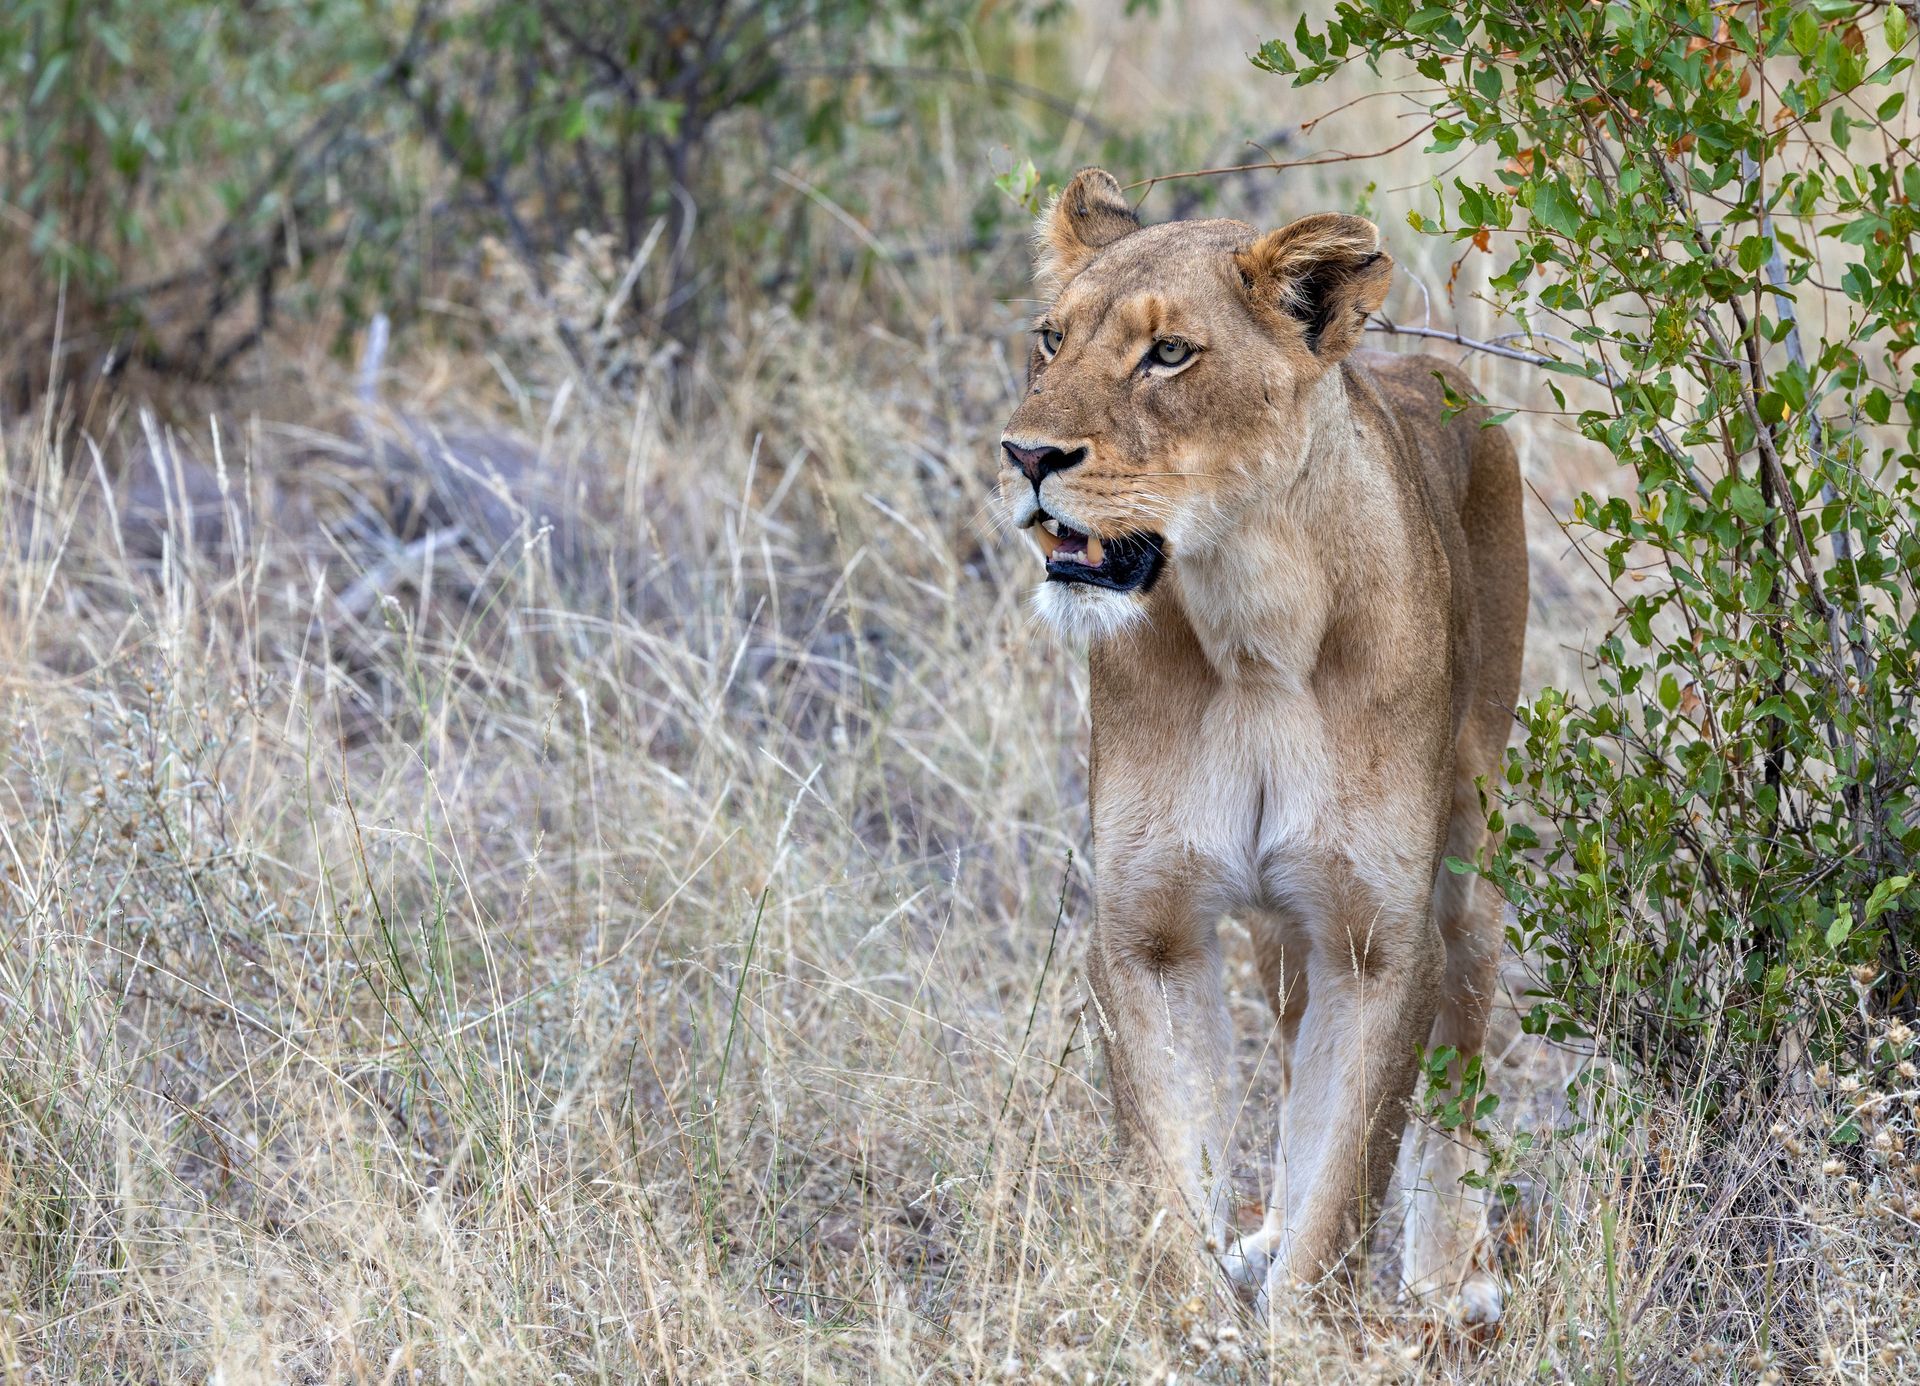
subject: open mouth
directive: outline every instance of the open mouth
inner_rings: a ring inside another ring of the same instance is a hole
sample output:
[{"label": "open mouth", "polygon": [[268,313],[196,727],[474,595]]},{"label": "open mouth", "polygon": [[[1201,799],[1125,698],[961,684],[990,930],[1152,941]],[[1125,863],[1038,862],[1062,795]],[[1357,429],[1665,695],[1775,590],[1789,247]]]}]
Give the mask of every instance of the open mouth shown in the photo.
[{"label": "open mouth", "polygon": [[1144,532],[1103,538],[1083,533],[1041,511],[1036,515],[1032,533],[1046,561],[1047,581],[1086,584],[1121,592],[1132,592],[1147,589],[1158,575],[1163,559],[1164,542],[1159,535]]}]

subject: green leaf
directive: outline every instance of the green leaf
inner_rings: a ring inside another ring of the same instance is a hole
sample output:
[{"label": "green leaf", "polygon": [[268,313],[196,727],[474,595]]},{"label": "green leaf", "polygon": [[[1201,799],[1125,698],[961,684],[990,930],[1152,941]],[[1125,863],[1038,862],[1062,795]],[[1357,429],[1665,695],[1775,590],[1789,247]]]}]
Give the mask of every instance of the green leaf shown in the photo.
[{"label": "green leaf", "polygon": [[1728,489],[1727,504],[1739,518],[1750,524],[1762,524],[1767,517],[1768,509],[1758,489],[1750,483],[1740,481],[1732,484]]},{"label": "green leaf", "polygon": [[1795,14],[1789,26],[1788,37],[1792,48],[1803,57],[1810,56],[1819,43],[1819,28],[1816,19],[1809,10],[1802,9]]},{"label": "green leaf", "polygon": [[996,177],[993,184],[1006,197],[1030,215],[1037,215],[1041,205],[1041,178],[1031,158],[1021,160],[1021,164]]},{"label": "green leaf", "polygon": [[1254,53],[1251,60],[1255,66],[1272,73],[1286,75],[1297,71],[1297,62],[1291,50],[1280,40],[1268,40]]},{"label": "green leaf", "polygon": [[1863,914],[1864,923],[1871,924],[1897,902],[1897,897],[1906,891],[1913,883],[1913,877],[1906,875],[1899,875],[1884,879],[1876,884],[1869,896]]},{"label": "green leaf", "polygon": [[1576,236],[1582,224],[1582,212],[1570,191],[1561,180],[1555,178],[1535,185],[1530,210],[1536,220],[1570,238]]}]

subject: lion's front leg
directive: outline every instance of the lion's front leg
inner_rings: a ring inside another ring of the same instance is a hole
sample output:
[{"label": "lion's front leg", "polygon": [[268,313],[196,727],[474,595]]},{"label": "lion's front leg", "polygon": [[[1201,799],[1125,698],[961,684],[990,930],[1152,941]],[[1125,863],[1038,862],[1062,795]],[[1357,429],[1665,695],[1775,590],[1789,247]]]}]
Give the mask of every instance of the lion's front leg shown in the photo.
[{"label": "lion's front leg", "polygon": [[1282,1109],[1272,1204],[1264,1228],[1248,1240],[1248,1251],[1270,1255],[1264,1293],[1267,1303],[1300,1285],[1321,1281],[1362,1244],[1387,1192],[1417,1072],[1417,1051],[1433,1023],[1444,950],[1428,909],[1430,879],[1413,867],[1363,881],[1341,860],[1330,866],[1307,962],[1306,1009],[1291,1059],[1291,1079]]},{"label": "lion's front leg", "polygon": [[1231,1026],[1225,1000],[1216,921],[1195,908],[1192,891],[1173,884],[1132,892],[1119,883],[1101,890],[1098,920],[1087,956],[1093,1019],[1103,1042],[1113,1099],[1124,1140],[1146,1178],[1152,1204],[1145,1215],[1169,1214],[1189,1244],[1219,1251],[1227,1227],[1229,1171],[1225,1111],[1231,1072]]}]

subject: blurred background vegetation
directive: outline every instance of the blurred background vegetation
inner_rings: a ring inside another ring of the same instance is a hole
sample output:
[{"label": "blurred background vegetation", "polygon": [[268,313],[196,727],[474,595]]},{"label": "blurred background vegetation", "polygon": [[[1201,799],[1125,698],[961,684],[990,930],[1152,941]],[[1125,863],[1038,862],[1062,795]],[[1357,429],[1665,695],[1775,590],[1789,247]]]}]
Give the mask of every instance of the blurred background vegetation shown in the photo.
[{"label": "blurred background vegetation", "polygon": [[[886,291],[881,265],[923,254],[995,251],[1026,213],[985,175],[967,178],[953,207],[953,127],[964,127],[967,160],[998,142],[1014,193],[1096,155],[1131,165],[1142,139],[1094,115],[1086,92],[1064,77],[1058,0],[585,0],[424,0],[413,6],[358,0],[19,0],[0,32],[0,306],[15,328],[0,351],[8,404],[20,409],[55,376],[72,383],[137,369],[180,380],[220,380],[286,320],[326,323],[340,347],[378,311],[407,326],[509,257],[536,302],[551,309],[558,263],[586,236],[620,290],[602,323],[559,323],[566,350],[585,366],[593,332],[687,344],[737,311],[775,297],[807,312],[818,269]],[[900,200],[883,221],[943,227],[928,243],[846,249],[845,225],[866,226],[884,197]],[[1064,161],[1028,175],[1031,148],[1045,143]],[[1154,148],[1178,150],[1180,131],[1158,128]]]}]

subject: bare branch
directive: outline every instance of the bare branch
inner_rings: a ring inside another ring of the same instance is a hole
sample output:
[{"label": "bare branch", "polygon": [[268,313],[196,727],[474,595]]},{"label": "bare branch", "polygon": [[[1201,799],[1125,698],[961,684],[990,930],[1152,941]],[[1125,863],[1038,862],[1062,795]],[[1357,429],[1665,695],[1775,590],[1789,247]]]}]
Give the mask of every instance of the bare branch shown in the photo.
[{"label": "bare branch", "polygon": [[[1505,346],[1502,341],[1517,338],[1542,338],[1559,342],[1564,340],[1533,333],[1510,333],[1492,341],[1469,338],[1459,333],[1435,328],[1404,325],[1377,316],[1368,322],[1366,330],[1390,335],[1404,335],[1443,341],[1465,349],[1541,367],[1578,365],[1612,389],[1617,389],[1619,382],[1605,362],[1582,354],[1576,363],[1540,353]],[[1710,490],[1700,476],[1693,462],[1663,428],[1655,427],[1654,436],[1659,446],[1681,471],[1695,492],[1704,499],[1710,498]]]},{"label": "bare branch", "polygon": [[1150,190],[1159,183],[1178,180],[1220,176],[1257,171],[1278,171],[1292,168],[1359,161],[1382,157],[1403,148],[1432,130],[1437,122],[1429,121],[1403,140],[1380,150],[1357,153],[1334,153],[1292,160],[1268,161],[1159,175],[1125,185],[1123,191],[1130,192],[1136,189]]}]

